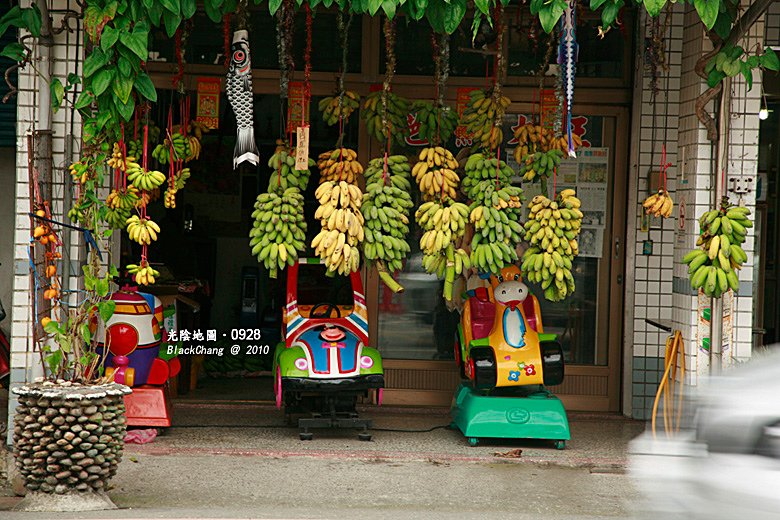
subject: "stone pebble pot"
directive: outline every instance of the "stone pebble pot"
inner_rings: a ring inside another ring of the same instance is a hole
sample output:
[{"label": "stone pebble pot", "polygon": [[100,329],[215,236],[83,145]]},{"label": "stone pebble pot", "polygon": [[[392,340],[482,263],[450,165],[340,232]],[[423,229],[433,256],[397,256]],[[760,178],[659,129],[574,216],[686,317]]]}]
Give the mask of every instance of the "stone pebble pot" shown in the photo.
[{"label": "stone pebble pot", "polygon": [[28,494],[20,505],[20,509],[33,510],[75,510],[102,509],[115,507],[105,493],[109,481],[115,474],[122,455],[126,430],[125,410],[123,397],[132,390],[121,384],[87,385],[58,381],[46,381],[14,388],[19,404],[15,411],[13,436],[14,444],[13,451],[17,467],[23,478]]}]

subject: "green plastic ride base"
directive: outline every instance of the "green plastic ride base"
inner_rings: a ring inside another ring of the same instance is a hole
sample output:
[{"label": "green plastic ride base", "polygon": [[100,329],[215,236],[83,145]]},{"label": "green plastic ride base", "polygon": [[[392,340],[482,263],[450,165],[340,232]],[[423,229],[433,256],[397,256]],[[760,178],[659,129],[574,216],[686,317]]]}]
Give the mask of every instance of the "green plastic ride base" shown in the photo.
[{"label": "green plastic ride base", "polygon": [[560,399],[541,387],[516,387],[513,393],[501,392],[502,395],[491,395],[462,383],[456,392],[451,411],[454,426],[458,428],[468,440],[470,445],[476,446],[481,438],[532,439],[545,439],[555,441],[555,448],[564,449],[566,441],[570,439],[570,431],[566,412]]}]

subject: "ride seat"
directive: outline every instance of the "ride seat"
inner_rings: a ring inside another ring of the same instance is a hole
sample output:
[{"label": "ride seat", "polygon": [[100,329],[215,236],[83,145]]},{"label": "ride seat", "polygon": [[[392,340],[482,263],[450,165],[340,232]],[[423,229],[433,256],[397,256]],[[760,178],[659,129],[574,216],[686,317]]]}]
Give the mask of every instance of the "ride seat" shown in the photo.
[{"label": "ride seat", "polygon": [[472,338],[479,339],[487,337],[490,333],[493,326],[495,315],[495,304],[486,298],[483,299],[478,296],[472,297],[468,299],[470,307]]}]

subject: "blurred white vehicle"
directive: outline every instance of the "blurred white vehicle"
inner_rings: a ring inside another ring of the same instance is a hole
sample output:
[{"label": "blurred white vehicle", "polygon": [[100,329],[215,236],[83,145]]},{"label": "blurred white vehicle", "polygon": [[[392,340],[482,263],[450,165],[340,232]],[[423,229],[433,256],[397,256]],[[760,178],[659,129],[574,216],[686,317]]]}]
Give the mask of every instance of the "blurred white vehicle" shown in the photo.
[{"label": "blurred white vehicle", "polygon": [[638,508],[640,518],[694,518],[741,520],[780,519],[780,353],[755,357],[751,362],[727,371],[723,376],[711,379],[698,389],[689,429],[681,432],[671,440],[667,439],[660,420],[656,441],[649,431],[632,441],[629,449],[631,454],[630,473],[646,499]]}]

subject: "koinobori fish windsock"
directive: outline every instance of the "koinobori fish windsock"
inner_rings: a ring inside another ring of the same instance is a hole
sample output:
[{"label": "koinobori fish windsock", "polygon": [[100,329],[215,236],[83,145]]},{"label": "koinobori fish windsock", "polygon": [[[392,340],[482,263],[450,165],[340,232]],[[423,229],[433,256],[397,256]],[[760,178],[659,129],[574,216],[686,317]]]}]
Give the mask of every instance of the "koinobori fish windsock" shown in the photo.
[{"label": "koinobori fish windsock", "polygon": [[576,157],[572,135],[572,108],[574,93],[574,82],[578,52],[578,45],[576,39],[576,21],[575,0],[569,0],[560,20],[560,40],[558,58],[566,106],[566,129],[568,141],[568,156]]},{"label": "koinobori fish windsock", "polygon": [[235,147],[233,163],[234,169],[242,162],[248,162],[254,165],[258,165],[260,159],[254,136],[253,121],[253,97],[251,71],[251,63],[248,39],[248,32],[244,30],[239,30],[234,32],[231,50],[232,52],[226,87],[228,100],[234,112],[237,123],[237,139]]}]

